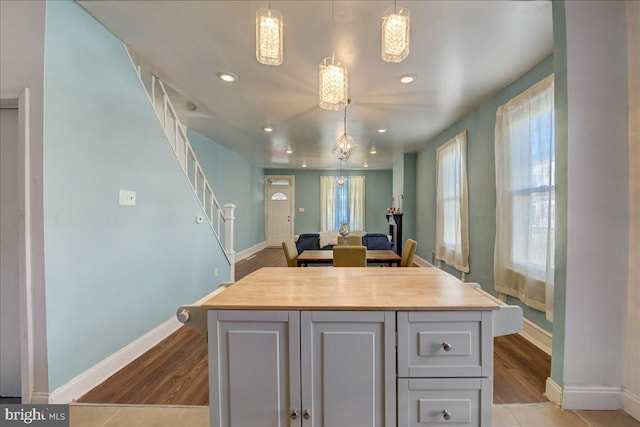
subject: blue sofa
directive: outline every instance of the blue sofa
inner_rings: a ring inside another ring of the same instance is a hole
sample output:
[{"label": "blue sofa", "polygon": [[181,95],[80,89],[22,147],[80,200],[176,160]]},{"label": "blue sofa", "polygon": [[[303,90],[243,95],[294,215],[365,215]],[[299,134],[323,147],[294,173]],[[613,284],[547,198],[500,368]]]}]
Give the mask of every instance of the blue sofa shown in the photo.
[{"label": "blue sofa", "polygon": [[[366,246],[370,250],[395,250],[395,245],[390,242],[386,234],[380,233],[368,233],[362,236],[362,240],[363,246]],[[306,234],[301,234],[296,242],[296,246],[299,254],[300,253],[305,250],[331,250],[334,245],[329,245],[324,247],[320,247],[320,238],[318,233],[304,233]]]}]

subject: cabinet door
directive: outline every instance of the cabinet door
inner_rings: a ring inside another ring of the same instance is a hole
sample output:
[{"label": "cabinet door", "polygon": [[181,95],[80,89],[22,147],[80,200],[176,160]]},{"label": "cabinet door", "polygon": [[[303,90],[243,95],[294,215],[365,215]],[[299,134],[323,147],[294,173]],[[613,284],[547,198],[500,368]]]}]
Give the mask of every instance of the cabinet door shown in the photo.
[{"label": "cabinet door", "polygon": [[301,312],[301,342],[303,427],[320,426],[334,427],[381,426],[394,426],[396,422],[395,347],[395,312],[332,312]]},{"label": "cabinet door", "polygon": [[290,414],[294,409],[299,411],[300,393],[300,345],[299,312],[275,311],[246,311],[223,310],[208,312],[209,349],[210,419],[211,426],[228,427],[300,426],[301,416],[291,419]]}]

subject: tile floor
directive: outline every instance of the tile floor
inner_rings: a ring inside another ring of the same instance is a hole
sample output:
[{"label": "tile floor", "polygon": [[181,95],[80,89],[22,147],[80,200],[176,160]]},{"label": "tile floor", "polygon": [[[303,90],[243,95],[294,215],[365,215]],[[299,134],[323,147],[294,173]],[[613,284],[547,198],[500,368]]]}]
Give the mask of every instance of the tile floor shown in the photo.
[{"label": "tile floor", "polygon": [[[142,406],[138,405],[126,406],[75,404],[70,407],[70,427],[143,427],[152,426],[181,427],[205,427],[209,425],[208,407],[200,406]],[[564,411],[551,404],[535,404],[529,405],[516,404],[512,405],[495,405],[493,411],[493,427],[640,427],[640,423],[625,413],[618,411]]]}]

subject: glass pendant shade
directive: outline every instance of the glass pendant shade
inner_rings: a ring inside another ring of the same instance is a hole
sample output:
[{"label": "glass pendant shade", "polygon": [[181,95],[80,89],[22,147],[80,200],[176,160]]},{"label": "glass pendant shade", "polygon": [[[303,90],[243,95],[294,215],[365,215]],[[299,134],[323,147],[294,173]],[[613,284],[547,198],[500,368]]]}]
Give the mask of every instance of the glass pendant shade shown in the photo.
[{"label": "glass pendant shade", "polygon": [[329,58],[325,58],[319,67],[319,106],[324,109],[333,110],[339,110],[343,108],[347,105],[348,77],[346,64],[334,61],[333,57]]},{"label": "glass pendant shade", "polygon": [[357,148],[358,144],[351,136],[345,133],[337,138],[336,143],[332,150],[332,154],[342,161],[347,162],[353,152]]},{"label": "glass pendant shade", "polygon": [[256,13],[256,57],[259,62],[266,65],[280,65],[283,61],[283,23],[282,16],[278,11],[270,9],[259,9]]},{"label": "glass pendant shade", "polygon": [[345,183],[345,178],[342,172],[342,166],[343,160],[340,160],[340,174],[337,178],[336,176],[336,184],[340,187],[342,187]]},{"label": "glass pendant shade", "polygon": [[403,8],[390,7],[386,11],[383,17],[382,30],[382,48],[381,55],[383,60],[387,62],[400,62],[408,56],[409,52],[410,18],[410,13],[408,9]]}]

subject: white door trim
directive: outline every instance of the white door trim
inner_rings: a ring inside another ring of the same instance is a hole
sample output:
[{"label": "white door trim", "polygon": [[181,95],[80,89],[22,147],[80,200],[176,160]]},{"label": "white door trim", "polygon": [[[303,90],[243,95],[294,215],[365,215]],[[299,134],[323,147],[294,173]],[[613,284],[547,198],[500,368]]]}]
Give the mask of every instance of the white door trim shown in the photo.
[{"label": "white door trim", "polygon": [[31,403],[34,386],[33,321],[34,311],[32,294],[31,231],[29,168],[29,114],[30,110],[29,97],[29,88],[25,87],[20,93],[1,92],[0,97],[3,104],[18,105],[18,148],[19,162],[18,166],[19,182],[19,264],[18,268],[20,316],[19,322],[20,332],[21,376],[21,395],[22,403]]},{"label": "white door trim", "polygon": [[295,175],[265,175],[264,179],[265,185],[264,191],[265,209],[264,215],[266,227],[265,228],[265,239],[268,245],[269,238],[268,233],[268,207],[269,203],[268,196],[268,189],[282,187],[280,186],[273,186],[269,184],[271,180],[281,179],[285,179],[289,180],[291,184],[289,188],[291,189],[291,198],[290,215],[289,213],[291,219],[290,224],[290,235],[293,236],[295,227]]}]

